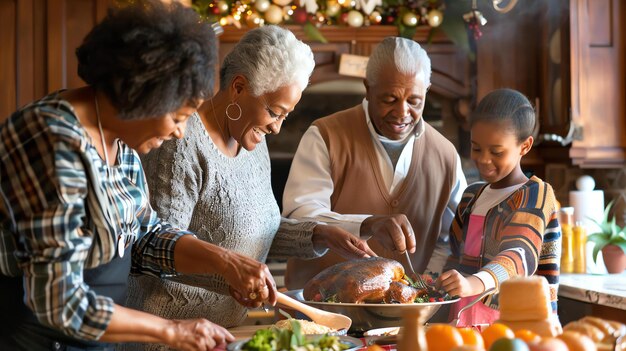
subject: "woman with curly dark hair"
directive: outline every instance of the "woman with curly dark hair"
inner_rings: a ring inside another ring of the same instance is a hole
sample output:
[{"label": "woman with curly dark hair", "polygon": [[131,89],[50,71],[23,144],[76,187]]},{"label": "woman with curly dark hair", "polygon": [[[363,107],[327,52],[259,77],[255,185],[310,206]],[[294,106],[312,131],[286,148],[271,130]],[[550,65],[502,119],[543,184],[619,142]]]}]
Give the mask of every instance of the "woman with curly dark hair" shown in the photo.
[{"label": "woman with curly dark hair", "polygon": [[[216,58],[215,37],[210,25],[202,22],[192,10],[177,4],[165,5],[157,1],[137,1],[131,6],[110,11],[107,17],[90,32],[77,52],[80,75],[88,85],[81,88],[55,92],[18,110],[0,126],[0,317],[0,350],[111,350],[114,342],[134,341],[160,343],[182,350],[207,350],[234,339],[225,329],[204,319],[170,320],[123,307],[129,272],[160,276],[186,274],[220,274],[234,290],[245,294],[253,285],[274,284],[266,266],[254,260],[196,239],[192,233],[178,229],[160,220],[149,204],[144,172],[137,154],[160,146],[164,140],[183,137],[187,119],[211,93]],[[274,304],[275,295],[267,299]]]}]

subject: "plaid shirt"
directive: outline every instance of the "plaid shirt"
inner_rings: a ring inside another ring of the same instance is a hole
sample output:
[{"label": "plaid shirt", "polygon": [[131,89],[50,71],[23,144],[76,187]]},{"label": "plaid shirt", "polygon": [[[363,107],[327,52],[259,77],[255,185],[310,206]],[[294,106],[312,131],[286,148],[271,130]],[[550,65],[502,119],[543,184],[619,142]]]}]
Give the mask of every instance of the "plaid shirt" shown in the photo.
[{"label": "plaid shirt", "polygon": [[109,173],[86,132],[79,122],[71,105],[54,93],[15,112],[7,121],[0,125],[0,273],[9,276],[23,276],[27,304],[41,323],[55,328],[72,337],[89,340],[98,339],[108,326],[114,306],[110,298],[96,294],[83,280],[83,269],[96,267],[111,261],[116,253],[117,238],[113,233],[124,233],[135,241],[132,250],[132,272],[158,276],[162,274],[176,274],[174,267],[174,247],[177,239],[188,232],[178,230],[161,221],[149,205],[143,170],[137,154],[120,141],[116,164]]}]

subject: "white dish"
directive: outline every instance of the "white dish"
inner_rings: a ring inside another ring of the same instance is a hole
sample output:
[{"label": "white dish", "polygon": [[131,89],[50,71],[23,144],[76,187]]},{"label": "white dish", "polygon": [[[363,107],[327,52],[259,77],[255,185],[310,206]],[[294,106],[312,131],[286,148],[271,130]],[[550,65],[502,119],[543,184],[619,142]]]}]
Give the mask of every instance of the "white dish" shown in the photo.
[{"label": "white dish", "polygon": [[356,332],[364,332],[368,330],[376,328],[395,327],[402,324],[402,317],[406,311],[411,311],[422,310],[426,316],[426,320],[430,319],[439,309],[442,306],[456,303],[460,298],[440,302],[397,304],[375,304],[337,303],[323,302],[305,301],[303,295],[302,289],[285,292],[285,294],[313,307],[327,311],[344,315],[348,317],[353,321],[349,331]]},{"label": "white dish", "polygon": [[366,331],[363,335],[367,337],[378,336],[384,336],[397,335],[399,331],[400,327],[388,327],[386,328],[379,328],[373,329]]}]

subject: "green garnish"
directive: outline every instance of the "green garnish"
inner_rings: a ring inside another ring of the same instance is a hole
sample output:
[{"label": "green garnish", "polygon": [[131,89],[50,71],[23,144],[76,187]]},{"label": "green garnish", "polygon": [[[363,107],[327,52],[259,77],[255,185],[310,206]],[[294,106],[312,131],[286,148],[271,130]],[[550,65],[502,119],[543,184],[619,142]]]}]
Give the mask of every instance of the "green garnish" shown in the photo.
[{"label": "green garnish", "polygon": [[321,337],[308,340],[302,333],[300,323],[296,320],[290,320],[292,330],[274,328],[258,330],[249,341],[242,345],[242,351],[297,351],[301,350],[310,351],[339,351],[349,349],[348,345],[341,343],[338,337],[326,334]]}]

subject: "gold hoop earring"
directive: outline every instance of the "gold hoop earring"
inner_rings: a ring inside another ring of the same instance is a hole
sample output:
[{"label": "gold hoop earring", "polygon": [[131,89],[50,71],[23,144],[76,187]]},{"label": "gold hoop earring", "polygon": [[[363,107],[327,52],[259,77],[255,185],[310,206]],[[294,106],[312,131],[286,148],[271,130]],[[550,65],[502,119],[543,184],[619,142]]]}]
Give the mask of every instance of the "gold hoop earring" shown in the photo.
[{"label": "gold hoop earring", "polygon": [[[242,114],[242,110],[238,103],[234,102],[231,102],[227,107],[225,112],[228,119],[233,120],[231,121],[236,121],[240,119]],[[238,116],[235,118],[231,117],[228,111],[231,106],[233,106],[237,107],[238,111]]]}]

